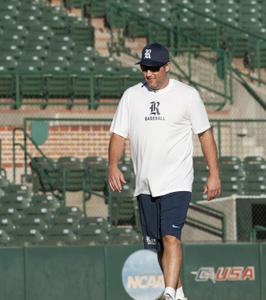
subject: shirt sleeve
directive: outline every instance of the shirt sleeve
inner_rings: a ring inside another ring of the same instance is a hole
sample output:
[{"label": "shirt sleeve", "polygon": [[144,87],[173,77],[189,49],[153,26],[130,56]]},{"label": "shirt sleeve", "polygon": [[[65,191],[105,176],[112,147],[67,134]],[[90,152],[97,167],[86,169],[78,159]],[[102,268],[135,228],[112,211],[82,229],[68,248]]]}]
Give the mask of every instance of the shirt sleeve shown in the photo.
[{"label": "shirt sleeve", "polygon": [[120,101],[114,116],[111,124],[110,131],[121,136],[125,138],[128,138],[129,128],[129,118],[128,99],[128,91],[129,90],[125,91]]},{"label": "shirt sleeve", "polygon": [[199,133],[203,132],[211,127],[210,124],[206,110],[203,102],[197,90],[193,89],[191,96],[189,109],[189,113],[191,121],[192,129],[195,134],[199,134]]}]

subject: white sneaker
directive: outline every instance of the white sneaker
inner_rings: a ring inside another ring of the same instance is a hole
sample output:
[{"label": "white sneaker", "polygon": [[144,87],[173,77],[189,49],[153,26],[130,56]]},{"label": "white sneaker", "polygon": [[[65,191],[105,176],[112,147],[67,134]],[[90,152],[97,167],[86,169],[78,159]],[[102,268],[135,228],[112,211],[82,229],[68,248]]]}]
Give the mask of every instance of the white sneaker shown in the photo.
[{"label": "white sneaker", "polygon": [[184,297],[182,298],[178,298],[174,300],[188,300],[188,298]]},{"label": "white sneaker", "polygon": [[161,299],[164,300],[175,300],[168,294],[164,294]]}]

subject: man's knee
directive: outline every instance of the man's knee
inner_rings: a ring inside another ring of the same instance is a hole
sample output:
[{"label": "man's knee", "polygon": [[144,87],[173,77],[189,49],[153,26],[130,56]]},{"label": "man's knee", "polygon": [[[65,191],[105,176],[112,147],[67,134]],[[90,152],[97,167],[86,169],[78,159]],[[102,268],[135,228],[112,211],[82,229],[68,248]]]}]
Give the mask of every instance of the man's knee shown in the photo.
[{"label": "man's knee", "polygon": [[168,235],[166,235],[162,238],[164,247],[178,246],[178,248],[181,244],[181,241],[174,236]]}]

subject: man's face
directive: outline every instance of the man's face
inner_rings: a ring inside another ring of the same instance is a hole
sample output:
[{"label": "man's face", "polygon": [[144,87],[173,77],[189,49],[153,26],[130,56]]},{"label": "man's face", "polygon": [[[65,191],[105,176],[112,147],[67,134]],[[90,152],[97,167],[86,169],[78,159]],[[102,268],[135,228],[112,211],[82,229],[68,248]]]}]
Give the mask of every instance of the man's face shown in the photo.
[{"label": "man's face", "polygon": [[163,88],[167,86],[169,80],[168,75],[169,70],[170,68],[169,63],[166,64],[160,67],[150,67],[142,65],[141,64],[141,69],[143,73],[145,79],[149,87],[154,90],[158,90]]}]

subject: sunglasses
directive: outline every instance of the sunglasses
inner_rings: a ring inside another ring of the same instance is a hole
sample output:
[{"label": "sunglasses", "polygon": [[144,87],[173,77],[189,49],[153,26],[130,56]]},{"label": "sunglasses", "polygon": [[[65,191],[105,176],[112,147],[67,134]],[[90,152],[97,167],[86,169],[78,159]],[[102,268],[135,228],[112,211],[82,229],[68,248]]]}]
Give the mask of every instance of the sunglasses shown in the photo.
[{"label": "sunglasses", "polygon": [[150,66],[140,65],[142,72],[147,72],[149,70],[151,72],[158,72],[160,70],[161,66]]}]

